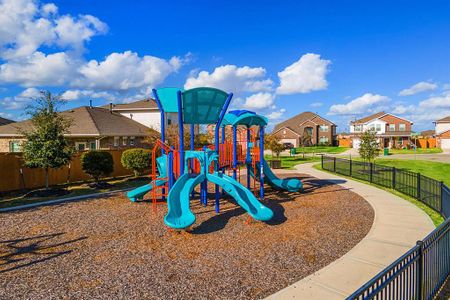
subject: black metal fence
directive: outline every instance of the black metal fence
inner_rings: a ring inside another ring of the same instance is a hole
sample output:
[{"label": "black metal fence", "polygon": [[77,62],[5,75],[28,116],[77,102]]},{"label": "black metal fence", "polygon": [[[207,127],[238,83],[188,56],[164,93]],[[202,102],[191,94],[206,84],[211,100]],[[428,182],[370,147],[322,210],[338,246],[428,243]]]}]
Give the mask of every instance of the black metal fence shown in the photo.
[{"label": "black metal fence", "polygon": [[415,246],[346,299],[433,299],[449,276],[450,270],[450,188],[441,182],[414,172],[399,169],[375,164],[332,157],[322,156],[322,168],[326,170],[367,181],[385,187],[391,188],[419,200],[438,212],[447,219],[424,239],[418,242]]}]

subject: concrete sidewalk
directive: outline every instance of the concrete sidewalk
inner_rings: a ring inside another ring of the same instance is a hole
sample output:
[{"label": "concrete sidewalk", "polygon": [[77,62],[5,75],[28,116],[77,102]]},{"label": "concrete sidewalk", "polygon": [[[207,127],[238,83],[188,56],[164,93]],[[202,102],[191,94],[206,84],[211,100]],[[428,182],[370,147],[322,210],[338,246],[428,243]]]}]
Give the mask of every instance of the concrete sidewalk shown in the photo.
[{"label": "concrete sidewalk", "polygon": [[340,185],[358,194],[371,204],[375,212],[374,222],[370,231],[364,239],[345,255],[324,268],[288,287],[268,297],[268,299],[344,299],[393,262],[429,233],[435,228],[430,218],[420,209],[405,200],[385,191],[369,185],[340,177],[336,175],[314,169],[311,164],[296,165],[296,172],[305,173],[320,179],[342,179],[347,182]]}]

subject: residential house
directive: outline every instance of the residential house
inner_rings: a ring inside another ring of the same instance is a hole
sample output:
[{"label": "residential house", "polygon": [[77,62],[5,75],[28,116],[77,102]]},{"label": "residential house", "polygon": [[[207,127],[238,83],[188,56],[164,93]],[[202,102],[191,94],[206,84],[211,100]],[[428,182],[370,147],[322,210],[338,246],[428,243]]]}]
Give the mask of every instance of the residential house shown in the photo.
[{"label": "residential house", "polygon": [[[62,112],[61,114],[71,119],[72,123],[66,135],[71,141],[77,150],[104,150],[119,149],[139,147],[149,147],[145,140],[146,137],[154,135],[159,137],[159,133],[135,121],[120,114],[107,109],[98,107],[84,106]],[[0,152],[21,152],[21,143],[25,140],[19,131],[32,129],[32,124],[30,120],[0,126]]]},{"label": "residential house", "polygon": [[[142,124],[159,132],[161,131],[161,127],[160,120],[161,120],[160,111],[157,105],[155,100],[150,98],[133,102],[120,104],[115,104],[111,103],[102,107],[102,108],[109,109]],[[178,122],[178,117],[176,113],[166,113],[166,125],[177,124]]]},{"label": "residential house", "polygon": [[438,144],[442,149],[446,150],[450,149],[450,116],[435,121],[435,132],[437,137],[438,143]]},{"label": "residential house", "polygon": [[10,123],[14,123],[15,121],[0,117],[0,126],[10,124]]},{"label": "residential house", "polygon": [[352,144],[353,148],[359,148],[360,142],[360,137],[362,133],[370,129],[376,131],[376,133],[380,147],[389,148],[403,148],[411,145],[412,122],[389,113],[381,112],[350,122],[350,133],[352,136]]},{"label": "residential house", "polygon": [[282,143],[291,143],[296,147],[303,145],[319,145],[324,144],[337,145],[336,130],[337,125],[330,121],[312,112],[304,112],[275,125],[273,133],[280,137]]}]

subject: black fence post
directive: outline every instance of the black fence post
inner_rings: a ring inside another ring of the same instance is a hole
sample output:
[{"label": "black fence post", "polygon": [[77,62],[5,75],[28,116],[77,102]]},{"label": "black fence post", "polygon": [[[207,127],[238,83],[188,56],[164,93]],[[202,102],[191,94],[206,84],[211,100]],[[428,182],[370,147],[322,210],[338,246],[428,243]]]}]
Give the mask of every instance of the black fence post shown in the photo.
[{"label": "black fence post", "polygon": [[372,184],[373,181],[373,164],[371,161],[369,164],[370,170],[369,179]]},{"label": "black fence post", "polygon": [[419,173],[417,173],[417,199],[421,200],[421,174]]},{"label": "black fence post", "polygon": [[352,159],[350,159],[349,162],[349,176],[352,177]]},{"label": "black fence post", "polygon": [[449,217],[447,214],[446,216],[443,209],[444,201],[444,182],[442,181],[440,181],[440,189],[441,193],[440,202],[440,213],[441,215],[445,215],[444,218],[449,218]]},{"label": "black fence post", "polygon": [[394,166],[392,169],[392,188],[395,189],[396,187],[396,169]]},{"label": "black fence post", "polygon": [[336,172],[336,157],[334,157],[334,172]]},{"label": "black fence post", "polygon": [[417,270],[417,295],[416,299],[424,299],[423,296],[423,276],[424,268],[423,263],[424,265],[423,254],[423,241],[420,240],[416,243],[419,247],[418,251]]},{"label": "black fence post", "polygon": [[321,158],[321,166],[323,170],[324,168],[324,155],[322,155]]}]

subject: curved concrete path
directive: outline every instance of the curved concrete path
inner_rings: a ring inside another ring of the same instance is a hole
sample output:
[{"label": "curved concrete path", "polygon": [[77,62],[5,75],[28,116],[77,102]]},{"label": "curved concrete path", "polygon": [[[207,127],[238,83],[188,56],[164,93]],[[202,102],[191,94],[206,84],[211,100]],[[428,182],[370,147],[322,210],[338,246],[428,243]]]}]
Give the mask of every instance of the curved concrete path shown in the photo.
[{"label": "curved concrete path", "polygon": [[268,299],[343,299],[350,295],[374,276],[397,259],[413,246],[419,240],[423,238],[435,228],[430,218],[423,211],[407,201],[390,193],[372,186],[314,169],[311,164],[296,165],[296,172],[305,173],[317,178],[327,180],[343,179],[347,182],[340,185],[358,194],[368,201],[375,211],[374,222],[370,231],[357,245],[342,257],[320,270],[290,286],[268,297]]}]

